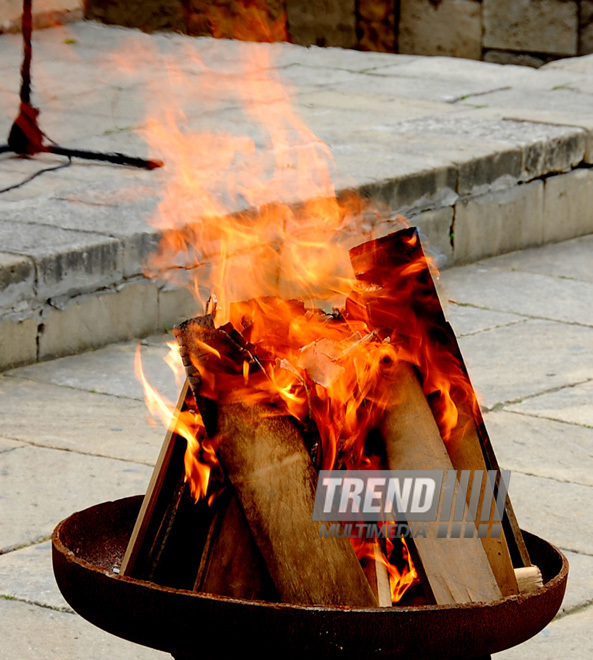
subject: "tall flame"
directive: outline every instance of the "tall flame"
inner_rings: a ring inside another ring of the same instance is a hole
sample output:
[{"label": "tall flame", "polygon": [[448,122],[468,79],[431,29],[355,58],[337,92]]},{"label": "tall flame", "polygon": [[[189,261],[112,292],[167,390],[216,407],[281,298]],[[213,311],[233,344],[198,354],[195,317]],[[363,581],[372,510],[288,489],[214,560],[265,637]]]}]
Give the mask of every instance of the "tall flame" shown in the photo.
[{"label": "tall flame", "polygon": [[[329,148],[311,132],[294,110],[292,93],[282,82],[267,47],[253,48],[233,62],[231,74],[209,69],[194,49],[188,48],[183,68],[169,62],[170,99],[186,98],[197,81],[199,92],[196,112],[205,111],[197,120],[183,115],[175,105],[161,107],[148,122],[146,135],[152,151],[163,156],[168,182],[153,222],[163,236],[157,250],[148,260],[146,274],[189,287],[205,311],[208,300],[216,300],[216,322],[221,326],[229,322],[263,360],[246,361],[230,381],[219,360],[220,372],[203,373],[205,390],[211,398],[271,403],[280,415],[289,415],[314,428],[317,440],[313,453],[319,469],[380,467],[380,461],[369,442],[369,432],[376,427],[392,396],[383,383],[386,372],[401,359],[417,365],[445,441],[458,425],[457,388],[470,398],[459,363],[445,351],[439,351],[426,341],[426,329],[405,305],[398,305],[398,295],[406,300],[418,274],[428,267],[424,257],[393,270],[398,284],[396,295],[390,290],[388,306],[399,314],[392,324],[406,341],[380,334],[368,313],[344,314],[344,305],[362,295],[388,295],[356,280],[347,250],[373,237],[376,229],[395,231],[408,223],[354,193],[336,194],[333,183],[335,167]],[[138,352],[137,367],[151,411],[187,440],[186,473],[195,497],[208,496],[210,472],[216,464],[216,454],[198,412],[177,411],[146,382]],[[389,541],[385,556],[394,603],[419,579],[403,539],[399,568],[388,559],[394,548]],[[219,103],[217,124],[226,128],[215,132],[194,128],[194,123],[205,125]],[[243,122],[225,118],[225,108],[238,106],[243,109]],[[360,558],[372,550],[372,540],[353,543]],[[173,350],[169,359],[175,370],[180,368],[179,353]],[[254,13],[249,24],[261,26],[261,14]],[[203,349],[220,359],[217,348],[204,345]],[[233,42],[233,48],[240,52],[246,45]],[[216,391],[222,376],[228,380]]]}]

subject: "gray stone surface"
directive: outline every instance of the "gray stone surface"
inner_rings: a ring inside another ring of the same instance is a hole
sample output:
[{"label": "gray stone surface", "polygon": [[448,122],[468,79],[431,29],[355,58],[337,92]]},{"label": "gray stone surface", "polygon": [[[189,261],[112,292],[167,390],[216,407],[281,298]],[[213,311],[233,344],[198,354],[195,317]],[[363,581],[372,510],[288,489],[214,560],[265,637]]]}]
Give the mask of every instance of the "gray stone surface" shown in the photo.
[{"label": "gray stone surface", "polygon": [[593,620],[593,608],[589,607],[583,611],[575,613],[553,622],[543,631],[527,642],[511,649],[493,656],[502,660],[539,660],[543,658],[550,659],[560,656],[582,658],[589,658],[593,652],[593,645],[591,639],[590,631]]},{"label": "gray stone surface", "polygon": [[580,554],[564,550],[563,553],[566,557],[569,563],[569,576],[566,593],[560,612],[560,614],[571,612],[589,605],[593,604],[593,556],[586,554]]},{"label": "gray stone surface", "polygon": [[[585,285],[591,282],[590,237],[493,258],[473,266],[443,270],[439,283],[448,317],[458,336],[471,378],[485,405],[496,409],[483,415],[500,466],[511,470],[511,500],[520,525],[560,547],[570,562],[570,578],[559,617],[532,639],[493,658],[552,658],[563,652],[578,660],[589,660],[593,563],[593,529],[590,503],[593,492],[593,430],[590,426],[591,404],[587,393],[593,380],[593,328],[587,324],[573,286],[580,285],[583,298],[591,299]],[[151,451],[158,452],[164,433],[147,425],[141,389],[134,374],[135,341],[17,369],[0,375],[0,496],[0,547],[18,547],[0,557],[0,630],[4,652],[25,660],[41,658],[121,658],[166,657],[108,635],[75,615],[50,609],[65,607],[53,580],[47,536],[60,519],[84,506],[143,491],[150,475]],[[141,342],[143,361],[149,381],[174,401],[181,387],[163,361],[171,335],[154,335]],[[546,320],[555,308],[545,290],[562,300],[567,318]],[[23,408],[32,399],[36,405]]]},{"label": "gray stone surface", "polygon": [[591,404],[593,400],[593,380],[571,386],[530,398],[509,407],[510,410],[540,417],[559,420],[593,429],[593,408]]},{"label": "gray stone surface", "polygon": [[539,416],[529,404],[541,397],[525,400],[526,408],[522,404],[505,406],[504,410],[486,413],[483,418],[501,467],[531,475],[589,486],[593,486],[593,475],[590,468],[593,457],[593,429],[571,423],[563,423]]},{"label": "gray stone surface", "polygon": [[157,327],[159,318],[157,289],[154,281],[143,280],[122,284],[113,290],[102,291],[94,295],[84,295],[69,299],[63,298],[52,302],[52,306],[43,314],[43,325],[38,336],[38,356],[41,360],[75,353],[112,342],[121,341],[133,336],[142,337],[154,332]]},{"label": "gray stone surface", "polygon": [[[548,65],[539,70],[447,57],[428,57],[360,52],[348,49],[189,38],[179,34],[154,34],[82,22],[34,33],[35,101],[41,109],[40,125],[54,139],[67,146],[164,158],[167,167],[151,172],[75,159],[70,167],[47,172],[18,187],[26,177],[65,161],[46,154],[25,160],[6,153],[0,157],[0,186],[18,186],[2,194],[0,234],[0,260],[1,368],[95,346],[122,337],[122,333],[143,334],[171,326],[192,306],[184,294],[158,288],[150,303],[133,281],[124,296],[119,287],[142,274],[160,233],[151,223],[159,216],[158,203],[176,173],[175,154],[196,135],[197,144],[187,161],[207,184],[208,193],[228,212],[243,210],[251,204],[241,190],[228,190],[228,181],[242,180],[241,159],[228,159],[234,166],[220,182],[215,179],[221,168],[208,157],[217,150],[203,149],[205,132],[237,138],[249,148],[250,170],[271,171],[279,152],[271,148],[272,131],[258,120],[277,117],[286,129],[277,179],[287,184],[285,193],[265,189],[258,200],[297,203],[309,194],[293,183],[301,151],[322,139],[335,190],[354,189],[415,220],[440,254],[440,265],[450,266],[506,251],[590,232],[588,171],[580,165],[593,160],[593,116],[589,101],[593,63],[586,57]],[[21,45],[15,35],[0,38],[0,133],[7,133],[18,105]],[[206,208],[204,194],[193,189],[175,195],[180,204],[176,222],[186,222]],[[148,127],[154,119],[166,119],[168,101],[173,101],[181,129],[157,144]],[[457,4],[474,18],[480,3],[466,0],[449,0],[426,9],[436,19]],[[125,299],[131,307],[147,304],[145,322],[114,321]],[[7,335],[11,328],[27,334],[22,343]],[[294,107],[296,123],[291,125],[287,101]],[[519,184],[539,179],[531,188]],[[29,325],[13,326],[24,318]],[[248,94],[240,86],[249,81]]]},{"label": "gray stone surface", "polygon": [[[560,387],[564,387],[587,381],[593,377],[593,364],[589,359],[593,346],[593,336],[588,327],[535,319],[460,338],[460,346],[468,366],[474,385],[480,396],[482,405],[488,410],[507,402],[513,402]],[[534,361],[533,357],[535,353],[545,356],[545,360]]]},{"label": "gray stone surface", "polygon": [[[144,401],[143,389],[136,376],[134,369],[136,350],[140,346],[142,364],[146,378],[150,384],[172,401],[176,401],[180,390],[172,372],[164,363],[164,359],[169,353],[169,349],[163,342],[155,343],[148,341],[138,342],[134,341],[120,344],[114,344],[98,350],[25,367],[7,373],[8,376],[16,376],[83,390]],[[168,342],[175,342],[173,335],[166,335]]]},{"label": "gray stone surface", "polygon": [[0,304],[7,310],[16,310],[34,296],[35,274],[33,262],[26,257],[5,253],[0,253]]},{"label": "gray stone surface", "polygon": [[461,199],[455,206],[454,241],[454,250],[456,263],[466,263],[505,252],[541,244],[543,240],[543,228],[541,224],[541,216],[543,209],[543,182],[533,181],[525,185],[487,193],[474,198]]},{"label": "gray stone surface", "polygon": [[593,287],[590,282],[573,279],[565,281],[559,277],[549,274],[532,273],[496,267],[501,262],[489,260],[456,271],[450,275],[445,272],[444,277],[451,297],[456,301],[522,315],[526,317],[541,317],[558,321],[593,326],[593,312],[589,302],[593,293]]},{"label": "gray stone surface", "polygon": [[398,52],[422,55],[440,55],[473,59],[480,59],[482,47],[482,20],[480,3],[470,0],[450,0],[446,2],[432,3],[428,0],[409,0],[401,5],[398,29]]},{"label": "gray stone surface", "polygon": [[57,524],[71,513],[102,501],[144,493],[151,473],[150,467],[124,461],[86,455],[75,452],[38,447],[24,446],[3,454],[0,482],[0,554],[4,552],[48,538]]},{"label": "gray stone surface", "polygon": [[529,51],[539,53],[553,53],[565,55],[576,55],[578,35],[578,3],[574,1],[538,0],[484,0],[483,6],[484,26],[484,47],[489,48],[498,48],[519,51]]},{"label": "gray stone surface", "polygon": [[545,180],[544,197],[544,241],[559,241],[580,235],[593,234],[593,197],[588,197],[592,188],[593,174],[590,170],[580,169],[559,176],[551,177]]},{"label": "gray stone surface", "polygon": [[562,126],[571,126],[583,129],[588,134],[584,159],[586,163],[592,163],[593,153],[593,144],[591,134],[593,127],[593,111],[587,106],[582,104],[583,96],[579,89],[575,88],[575,83],[567,80],[563,83],[559,80],[553,81],[542,78],[542,86],[525,90],[518,87],[508,87],[482,94],[478,97],[473,97],[459,100],[461,104],[471,106],[487,114],[502,115],[506,118],[513,118],[521,121],[545,123]]},{"label": "gray stone surface", "polygon": [[[16,377],[0,377],[0,428],[4,437],[20,443],[136,462],[152,466],[156,460],[165,434],[165,427],[151,425],[144,401],[90,392],[72,387],[52,384]],[[24,425],[22,404],[29,401],[37,409],[55,412],[51,415],[28,415]],[[92,414],[92,426],[87,422]]]},{"label": "gray stone surface", "polygon": [[0,345],[0,363],[4,369],[34,362],[37,357],[38,320],[34,318],[27,318],[23,319],[13,318],[0,319],[0,331],[2,338]]},{"label": "gray stone surface", "polygon": [[0,453],[3,452],[10,451],[18,447],[23,446],[23,443],[22,443],[0,436]]},{"label": "gray stone surface", "polygon": [[[586,236],[556,244],[547,245],[532,249],[523,250],[499,256],[482,262],[480,272],[494,268],[532,273],[537,273],[565,279],[579,280],[585,282],[593,282],[593,264],[589,258],[593,250],[593,236]],[[466,273],[467,271],[460,269],[459,273]],[[443,276],[449,279],[449,272]],[[451,272],[451,282],[455,279]],[[484,282],[479,282],[482,287]]]},{"label": "gray stone surface", "polygon": [[39,223],[22,225],[21,223],[1,220],[0,225],[3,249],[33,259],[37,270],[37,296],[41,299],[67,294],[73,291],[91,290],[117,282],[123,276],[123,257],[120,244],[115,240],[97,234],[72,231],[47,226]]},{"label": "gray stone surface", "polygon": [[123,276],[127,278],[142,273],[142,267],[146,258],[155,248],[159,240],[157,232],[146,220],[156,212],[158,201],[151,196],[139,200],[117,203],[106,195],[103,201],[88,194],[88,184],[80,185],[76,188],[60,192],[58,197],[51,198],[26,207],[14,205],[3,214],[3,219],[24,226],[37,223],[41,218],[44,225],[79,232],[89,232],[95,235],[101,234],[108,237],[118,239],[122,246],[123,258]]},{"label": "gray stone surface", "polygon": [[142,647],[103,632],[78,616],[70,613],[58,612],[17,601],[11,601],[0,598],[0,632],[3,642],[3,653],[7,653],[8,657],[36,660],[104,660],[108,658],[115,660],[163,660],[172,657],[168,654]]},{"label": "gray stone surface", "polygon": [[517,518],[522,528],[548,540],[558,547],[582,554],[589,554],[593,540],[593,527],[591,523],[590,502],[593,495],[593,487],[523,474],[514,470],[511,476],[509,492]]},{"label": "gray stone surface", "polygon": [[59,590],[52,570],[52,545],[50,540],[0,555],[0,598],[10,598],[58,611],[73,612]]}]

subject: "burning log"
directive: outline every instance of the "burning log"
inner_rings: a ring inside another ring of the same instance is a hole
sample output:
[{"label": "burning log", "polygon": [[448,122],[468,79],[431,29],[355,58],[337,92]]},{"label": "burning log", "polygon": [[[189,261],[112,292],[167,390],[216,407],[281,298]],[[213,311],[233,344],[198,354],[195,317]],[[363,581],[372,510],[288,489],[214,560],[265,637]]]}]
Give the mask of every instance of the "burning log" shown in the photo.
[{"label": "burning log", "polygon": [[[348,298],[346,307],[352,317],[364,319],[371,328],[380,329],[402,343],[410,361],[421,360],[423,347],[429,345],[438,352],[443,363],[448,366],[452,386],[448,394],[461,419],[448,429],[446,445],[454,470],[500,470],[475,398],[470,380],[452,328],[445,318],[435,286],[415,228],[411,227],[352,249],[350,255],[355,274],[363,286]],[[518,592],[513,566],[529,566],[531,562],[508,495],[502,524],[504,533],[497,538],[483,538],[482,542],[503,595],[510,595]],[[446,405],[446,397],[438,396],[431,405],[442,408]],[[407,326],[402,327],[401,318],[411,319]],[[434,383],[434,390],[438,389],[439,383]]]},{"label": "burning log", "polygon": [[[215,328],[206,316],[182,324],[173,330],[182,349],[182,357],[195,388],[194,395],[204,416],[204,422],[209,434],[215,438],[216,453],[225,474],[231,483],[248,524],[282,601],[305,604],[327,604],[372,607],[378,603],[348,539],[319,537],[320,527],[311,521],[314,502],[317,474],[301,436],[291,421],[272,407],[261,403],[246,404],[237,402],[233,394],[243,369],[244,354],[228,332]],[[224,375],[224,379],[215,378],[217,373]]]},{"label": "burning log", "polygon": [[[394,405],[388,408],[381,423],[381,431],[385,440],[388,469],[393,470],[427,470],[440,469],[449,472],[453,467],[441,438],[440,433],[419,382],[411,366],[401,361],[389,376],[389,383],[393,396]],[[442,522],[428,521],[424,523],[426,535],[414,537],[414,543],[425,577],[436,604],[442,604],[498,600],[501,593],[479,538],[454,539],[437,537]]]},{"label": "burning log", "polygon": [[[185,460],[197,459],[207,443],[226,485],[227,493],[214,499],[195,485],[189,465],[181,466],[178,443],[170,437],[159,472],[145,499],[145,519],[152,509],[158,522],[137,522],[141,551],[131,548],[126,570],[144,556],[140,564],[149,580],[160,572],[163,552],[176,557],[168,547],[179,520],[199,526],[190,589],[242,598],[276,600],[293,603],[362,606],[390,606],[412,584],[418,584],[417,568],[428,598],[440,603],[492,600],[519,592],[513,564],[526,565],[521,537],[507,496],[503,536],[476,534],[475,513],[480,501],[484,511],[488,488],[506,495],[503,484],[474,480],[469,489],[469,471],[495,474],[497,467],[454,336],[445,318],[416,232],[412,228],[355,248],[349,254],[359,282],[347,300],[345,309],[329,314],[306,308],[302,302],[263,298],[230,305],[230,323],[216,328],[213,313],[187,321],[174,329],[187,377],[185,406],[199,411],[200,433],[189,440]],[[321,525],[311,521],[318,469],[357,469],[377,464],[375,458],[392,470],[439,469],[453,476],[459,471],[457,506],[434,523],[424,523],[424,536],[415,534],[406,553],[405,577],[383,553],[378,543],[366,539],[359,545],[337,535],[321,534]],[[442,537],[443,523],[461,518],[466,519],[464,540]],[[193,519],[187,514],[188,488],[203,503]],[[365,454],[379,428],[383,457]],[[165,507],[152,491],[165,490]]]}]

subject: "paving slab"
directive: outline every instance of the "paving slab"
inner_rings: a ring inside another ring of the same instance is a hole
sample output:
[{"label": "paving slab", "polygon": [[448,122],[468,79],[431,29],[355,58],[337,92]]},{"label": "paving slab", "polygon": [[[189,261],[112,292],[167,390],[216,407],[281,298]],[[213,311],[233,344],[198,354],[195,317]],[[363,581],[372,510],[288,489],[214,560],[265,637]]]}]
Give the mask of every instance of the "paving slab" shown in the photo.
[{"label": "paving slab", "polygon": [[[36,446],[52,448],[146,464],[154,465],[164,438],[165,428],[151,425],[145,403],[133,399],[95,393],[69,387],[20,378],[0,376],[0,428],[4,437]],[[45,414],[26,414],[29,406]],[[22,422],[24,413],[28,422]],[[92,425],[88,424],[92,415]]]},{"label": "paving slab", "polygon": [[[551,172],[571,170],[582,161],[585,149],[586,136],[584,131],[577,129],[540,123],[521,122],[502,118],[498,119],[487,118],[478,113],[459,116],[455,111],[410,118],[400,121],[393,132],[399,134],[437,135],[462,142],[480,145],[494,154],[506,148],[507,159],[501,163],[499,173],[494,167],[491,175],[494,181],[497,175],[515,176],[517,180],[528,181]],[[459,191],[465,194],[471,191],[470,181]],[[515,154],[518,158],[511,160],[510,156]]]},{"label": "paving slab", "polygon": [[593,556],[593,527],[591,523],[590,501],[593,496],[593,487],[547,478],[529,475],[516,471],[512,471],[510,479],[509,493],[517,519],[521,528],[545,539],[560,548]]},{"label": "paving slab", "polygon": [[[25,207],[14,205],[3,214],[3,219],[20,225],[35,224],[41,219],[44,225],[62,229],[100,234],[117,239],[122,244],[123,258],[123,276],[128,277],[140,274],[147,256],[155,249],[159,241],[159,236],[152,226],[145,219],[155,213],[159,200],[150,197],[135,204],[110,205],[107,199],[103,205],[85,202],[80,193],[80,189],[74,188],[72,192],[66,191],[60,193],[60,197],[41,201],[37,205]],[[25,258],[20,258],[27,264]]]},{"label": "paving slab", "polygon": [[75,290],[100,288],[120,280],[123,273],[123,260],[121,247],[118,241],[98,234],[79,232],[50,227],[36,223],[23,225],[19,223],[1,220],[0,225],[4,250],[30,257],[35,263],[37,274],[36,288],[38,297],[44,299],[65,294]]},{"label": "paving slab", "polygon": [[[593,251],[593,236],[585,236],[557,243],[541,246],[537,248],[523,250],[503,255],[486,260],[481,263],[482,267],[498,268],[515,271],[536,273],[563,278],[589,282],[593,282],[593,261],[589,258]],[[448,274],[444,274],[445,280]]]},{"label": "paving slab", "polygon": [[0,598],[10,598],[58,611],[74,612],[62,595],[58,587],[53,573],[52,560],[52,541],[46,541],[0,555]]},{"label": "paving slab", "polygon": [[469,106],[478,107],[482,110],[495,110],[497,115],[528,122],[547,123],[560,126],[571,126],[583,129],[587,132],[587,144],[585,152],[585,162],[590,163],[593,156],[593,143],[590,132],[593,127],[593,113],[589,107],[582,105],[583,95],[580,91],[571,89],[565,85],[558,83],[557,87],[550,87],[546,89],[530,89],[528,94],[518,88],[507,88],[485,93],[479,96],[460,100],[460,103]]},{"label": "paving slab", "polygon": [[593,653],[593,641],[590,634],[591,627],[593,623],[593,608],[589,606],[586,610],[569,615],[552,622],[549,626],[533,638],[525,643],[495,655],[495,659],[506,660],[547,660],[559,657],[589,658]]},{"label": "paving slab", "polygon": [[[135,374],[134,367],[136,351],[140,342],[136,341],[119,344],[114,344],[98,350],[9,371],[7,375],[98,393],[144,401],[144,391]],[[148,382],[170,400],[176,402],[181,388],[173,373],[164,363],[164,359],[170,351],[165,342],[175,342],[173,335],[164,335],[161,342],[144,342],[140,345],[142,366]]]},{"label": "paving slab", "polygon": [[490,262],[481,262],[442,276],[450,298],[457,302],[474,305],[500,311],[514,313],[529,317],[536,317],[591,326],[593,322],[593,310],[589,302],[593,295],[593,283],[587,281],[565,279],[550,275],[497,268]]},{"label": "paving slab", "polygon": [[166,660],[171,655],[140,646],[113,636],[95,627],[77,615],[52,610],[25,603],[0,598],[0,633],[3,643],[3,652],[8,657],[31,660],[102,660],[109,658],[113,660]]},{"label": "paving slab", "polygon": [[521,408],[521,404],[508,406],[502,410],[486,413],[484,419],[495,453],[502,468],[536,476],[589,486],[593,486],[593,474],[591,470],[593,463],[593,428],[581,427],[535,416],[511,411],[516,411]]},{"label": "paving slab", "polygon": [[509,410],[544,418],[557,420],[593,429],[593,381],[589,381],[557,390],[527,399],[519,403],[509,406]]},{"label": "paving slab", "polygon": [[559,388],[588,381],[593,377],[593,362],[590,357],[593,346],[593,334],[588,327],[534,319],[528,321],[461,337],[459,343],[474,386],[485,409],[492,409],[508,402],[514,402]]},{"label": "paving slab", "polygon": [[60,521],[74,512],[104,501],[145,493],[152,470],[148,466],[113,459],[96,457],[63,450],[24,446],[2,454],[2,468],[0,478],[0,553],[47,539]]},{"label": "paving slab", "polygon": [[559,615],[577,610],[593,603],[593,556],[590,554],[580,554],[565,550],[561,550],[568,560],[569,566],[569,575],[565,597],[560,610]]}]

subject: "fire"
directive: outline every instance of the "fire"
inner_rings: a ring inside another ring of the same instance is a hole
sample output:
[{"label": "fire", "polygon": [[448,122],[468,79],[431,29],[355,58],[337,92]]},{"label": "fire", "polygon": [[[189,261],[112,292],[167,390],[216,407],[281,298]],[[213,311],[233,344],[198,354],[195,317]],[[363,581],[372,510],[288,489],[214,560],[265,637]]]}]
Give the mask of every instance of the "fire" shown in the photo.
[{"label": "fire", "polygon": [[[184,457],[184,462],[186,477],[192,493],[196,499],[207,496],[211,471],[218,463],[213,445],[205,430],[203,422],[199,414],[194,410],[177,410],[175,404],[168,400],[151,385],[146,378],[142,364],[140,346],[138,345],[135,357],[135,372],[136,376],[143,386],[146,404],[149,412],[153,419],[158,419],[164,427],[184,438],[188,444]],[[183,366],[179,357],[179,351],[176,345],[170,343],[170,351],[165,360],[178,380],[183,372]]]},{"label": "fire", "polygon": [[[381,459],[369,440],[387,406],[394,404],[384,381],[400,359],[416,365],[445,442],[458,425],[458,401],[470,396],[459,363],[447,352],[426,341],[428,316],[410,311],[409,297],[427,269],[436,274],[432,263],[423,258],[390,270],[386,288],[356,279],[349,256],[349,249],[374,237],[378,227],[392,231],[408,226],[406,221],[352,193],[337,193],[332,182],[335,168],[330,151],[299,118],[267,48],[259,48],[233,64],[234,72],[227,77],[209,69],[193,50],[187,58],[199,75],[191,79],[181,77],[179,69],[170,68],[173,100],[198,80],[200,97],[224,107],[237,102],[244,110],[244,122],[217,133],[193,129],[175,106],[160,109],[148,122],[147,138],[152,150],[163,155],[168,183],[153,221],[163,238],[147,265],[147,274],[189,287],[206,312],[208,301],[216,300],[215,318],[218,328],[229,324],[240,336],[245,359],[237,373],[229,373],[220,351],[204,343],[201,347],[210,357],[208,371],[198,365],[205,396],[221,402],[266,402],[272,414],[292,416],[315,438],[311,453],[319,469],[360,469],[381,467]],[[139,352],[136,369],[145,388],[148,407],[163,423],[187,440],[186,473],[195,498],[209,496],[209,476],[216,463],[215,449],[198,412],[192,409],[175,413],[175,406],[158,395],[143,376]],[[403,539],[399,568],[388,559],[393,550],[392,543],[384,556],[394,603],[419,579]],[[386,318],[373,318],[366,301],[379,300]],[[359,558],[370,552],[373,541],[362,540],[356,548]],[[179,375],[183,373],[177,348],[168,359]],[[411,246],[419,238],[410,236]]]}]

